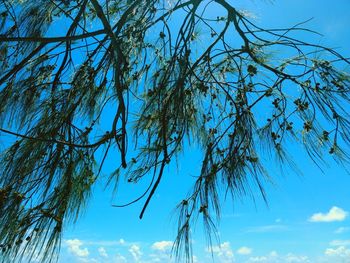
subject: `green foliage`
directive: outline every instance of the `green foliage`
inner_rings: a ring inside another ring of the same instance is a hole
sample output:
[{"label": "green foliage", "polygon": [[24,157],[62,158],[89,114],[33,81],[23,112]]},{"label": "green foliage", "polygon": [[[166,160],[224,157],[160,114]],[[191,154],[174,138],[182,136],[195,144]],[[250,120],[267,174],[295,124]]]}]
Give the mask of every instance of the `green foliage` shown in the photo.
[{"label": "green foliage", "polygon": [[[202,218],[210,242],[220,215],[221,204],[229,193],[233,198],[252,194],[252,189],[258,187],[264,199],[263,182],[270,179],[263,163],[267,156],[274,156],[278,163],[294,165],[285,146],[294,141],[303,145],[312,160],[319,164],[323,162],[325,152],[340,163],[349,162],[349,153],[343,149],[350,144],[350,118],[348,108],[350,100],[350,78],[348,73],[339,69],[350,62],[332,49],[304,42],[296,37],[299,31],[311,32],[298,26],[283,30],[261,29],[254,21],[224,0],[206,1],[159,1],[155,0],[113,1],[82,0],[28,1],[2,0],[0,6],[0,133],[13,136],[14,140],[7,143],[0,157],[0,241],[2,261],[35,257],[50,261],[56,258],[59,247],[61,234],[67,224],[75,222],[88,201],[94,184],[101,176],[101,170],[106,158],[119,152],[114,171],[105,183],[114,185],[117,190],[121,176],[131,183],[148,180],[149,185],[143,194],[128,205],[146,198],[140,217],[142,217],[164,174],[165,167],[182,153],[188,144],[200,146],[203,155],[201,171],[195,179],[193,188],[187,196],[179,196],[178,215],[178,233],[174,247],[174,254],[191,262],[191,230],[198,218]],[[276,48],[290,55],[287,60],[271,54]],[[207,10],[214,7],[225,16],[211,17]]]}]

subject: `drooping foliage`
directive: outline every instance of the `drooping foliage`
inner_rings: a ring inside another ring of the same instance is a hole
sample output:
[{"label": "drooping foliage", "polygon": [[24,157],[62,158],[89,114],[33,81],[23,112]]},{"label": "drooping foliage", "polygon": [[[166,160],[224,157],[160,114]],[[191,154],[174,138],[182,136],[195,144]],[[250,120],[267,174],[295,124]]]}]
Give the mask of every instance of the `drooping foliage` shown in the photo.
[{"label": "drooping foliage", "polygon": [[263,161],[273,156],[279,164],[295,165],[287,150],[288,143],[295,142],[305,147],[309,157],[319,165],[328,154],[341,163],[349,161],[350,125],[349,107],[350,93],[350,78],[345,68],[350,62],[332,49],[305,42],[299,37],[305,34],[315,34],[299,25],[284,29],[268,29],[259,27],[255,20],[226,0],[192,0],[188,1],[130,0],[0,0],[0,135],[3,150],[0,156],[0,243],[2,260],[40,257],[44,262],[57,258],[61,234],[67,224],[75,221],[88,201],[94,184],[100,178],[104,161],[112,152],[115,159],[115,171],[105,183],[117,183],[122,175],[130,183],[149,180],[149,186],[141,197],[131,202],[143,201],[142,217],[163,176],[165,168],[191,144],[200,146],[202,154],[201,169],[189,194],[179,193],[178,217],[178,233],[174,247],[175,254],[191,262],[191,228],[200,217],[208,234],[215,233],[216,220],[220,217],[220,204],[229,193],[233,198],[251,193],[251,189],[259,189],[264,199],[263,181],[269,178]]}]

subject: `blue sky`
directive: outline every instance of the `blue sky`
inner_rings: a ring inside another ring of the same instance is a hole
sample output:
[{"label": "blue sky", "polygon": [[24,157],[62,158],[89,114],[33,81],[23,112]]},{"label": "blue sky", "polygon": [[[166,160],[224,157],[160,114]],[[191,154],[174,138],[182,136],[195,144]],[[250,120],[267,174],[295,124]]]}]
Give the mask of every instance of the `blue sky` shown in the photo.
[{"label": "blue sky", "polygon": [[[323,173],[307,158],[306,154],[291,148],[291,152],[300,168],[303,172],[303,176],[299,176],[286,169],[282,172],[271,165],[269,169],[273,179],[273,184],[265,184],[268,200],[268,207],[257,195],[255,200],[248,197],[223,204],[222,217],[219,228],[220,242],[209,250],[200,227],[193,229],[193,241],[195,262],[202,263],[212,262],[212,253],[217,263],[234,262],[275,262],[350,263],[350,175],[341,167],[330,161],[328,167],[324,167]],[[190,176],[194,175],[200,164],[200,157],[195,150],[188,149],[186,157],[179,160],[179,171],[169,170],[150,205],[143,220],[139,220],[138,216],[143,203],[121,209],[112,208],[111,190],[105,190],[102,182],[96,187],[90,204],[83,215],[74,226],[70,227],[64,236],[61,251],[60,262],[142,263],[161,262],[171,262],[169,255],[176,232],[175,218],[171,212],[180,198],[186,194],[191,184]],[[321,33],[325,37],[313,36],[312,41],[332,47],[337,47],[338,51],[349,57],[350,29],[350,0],[336,0],[332,1],[320,0],[276,0],[275,2],[255,0],[256,1],[236,1],[239,8],[250,11],[255,17],[256,22],[264,26],[275,27],[287,27],[314,17],[306,26]],[[134,189],[124,188],[117,194],[118,200],[127,200]]]}]

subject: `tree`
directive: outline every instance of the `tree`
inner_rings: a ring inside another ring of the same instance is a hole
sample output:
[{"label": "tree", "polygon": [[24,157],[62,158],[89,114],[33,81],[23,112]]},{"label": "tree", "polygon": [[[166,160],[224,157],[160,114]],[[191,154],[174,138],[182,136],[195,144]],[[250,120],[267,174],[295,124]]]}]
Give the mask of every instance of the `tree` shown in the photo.
[{"label": "tree", "polygon": [[[191,228],[200,216],[210,241],[220,214],[220,204],[228,193],[233,197],[250,194],[250,185],[255,184],[265,199],[262,183],[268,176],[264,163],[264,156],[274,156],[279,164],[295,166],[285,146],[294,141],[303,145],[311,159],[319,165],[324,159],[323,150],[341,164],[350,160],[346,148],[350,142],[350,118],[347,108],[350,97],[350,76],[342,68],[350,62],[333,49],[305,42],[297,37],[300,32],[315,33],[304,28],[302,23],[286,29],[268,29],[259,27],[249,15],[238,10],[226,0],[201,1],[113,0],[2,0],[0,4],[0,132],[13,137],[5,143],[0,158],[0,241],[3,261],[41,255],[47,262],[56,258],[62,232],[65,225],[76,221],[82,208],[87,204],[92,187],[100,176],[105,159],[112,154],[116,161],[115,171],[105,183],[116,183],[122,177],[132,184],[147,179],[150,184],[142,195],[125,206],[145,199],[141,219],[164,174],[164,168],[188,147],[188,142],[200,145],[203,156],[201,170],[189,195],[180,198],[178,209],[178,233],[174,247],[174,254],[191,262]],[[272,52],[277,49],[284,51],[280,58]],[[213,16],[210,11],[213,7],[221,15]]]}]

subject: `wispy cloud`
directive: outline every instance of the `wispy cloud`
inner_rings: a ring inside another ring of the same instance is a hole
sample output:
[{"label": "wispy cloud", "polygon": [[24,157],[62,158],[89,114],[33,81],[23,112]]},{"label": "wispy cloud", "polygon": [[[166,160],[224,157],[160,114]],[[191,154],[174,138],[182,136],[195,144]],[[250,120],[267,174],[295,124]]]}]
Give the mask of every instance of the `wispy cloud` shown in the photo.
[{"label": "wispy cloud", "polygon": [[339,234],[340,234],[350,231],[350,227],[341,227],[337,228],[334,232],[334,233]]},{"label": "wispy cloud", "polygon": [[348,214],[348,212],[347,212],[341,208],[334,206],[328,211],[330,212],[326,213],[316,213],[312,215],[309,219],[310,222],[326,222],[343,221],[345,220]]},{"label": "wispy cloud", "polygon": [[330,245],[333,246],[350,246],[350,240],[334,240],[330,242]]},{"label": "wispy cloud", "polygon": [[288,226],[279,224],[274,224],[276,225],[268,225],[253,227],[248,228],[246,232],[251,233],[261,233],[274,232],[278,232],[285,231],[289,230]]}]

